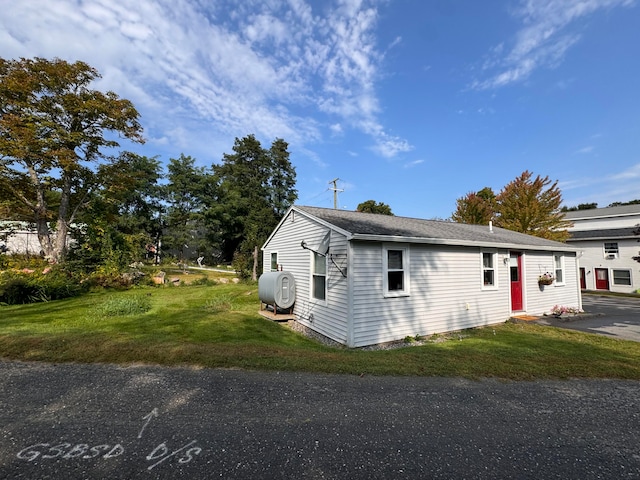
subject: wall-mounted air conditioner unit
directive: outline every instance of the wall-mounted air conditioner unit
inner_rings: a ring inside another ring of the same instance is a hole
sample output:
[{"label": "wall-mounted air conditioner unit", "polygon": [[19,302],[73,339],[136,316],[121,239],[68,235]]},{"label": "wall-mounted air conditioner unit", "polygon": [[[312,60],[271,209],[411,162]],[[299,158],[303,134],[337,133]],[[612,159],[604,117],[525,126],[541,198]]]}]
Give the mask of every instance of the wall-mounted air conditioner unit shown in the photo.
[{"label": "wall-mounted air conditioner unit", "polygon": [[615,253],[608,253],[604,256],[608,259],[613,259],[617,258],[617,254]]}]

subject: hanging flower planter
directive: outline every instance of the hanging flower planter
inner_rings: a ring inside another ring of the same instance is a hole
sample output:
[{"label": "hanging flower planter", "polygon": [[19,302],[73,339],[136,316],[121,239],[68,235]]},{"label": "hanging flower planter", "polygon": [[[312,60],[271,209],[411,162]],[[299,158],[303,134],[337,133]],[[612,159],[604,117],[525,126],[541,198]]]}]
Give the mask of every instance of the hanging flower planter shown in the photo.
[{"label": "hanging flower planter", "polygon": [[547,272],[547,273],[543,274],[538,277],[538,281],[539,285],[543,286],[544,285],[550,285],[554,282],[555,278],[553,275]]}]

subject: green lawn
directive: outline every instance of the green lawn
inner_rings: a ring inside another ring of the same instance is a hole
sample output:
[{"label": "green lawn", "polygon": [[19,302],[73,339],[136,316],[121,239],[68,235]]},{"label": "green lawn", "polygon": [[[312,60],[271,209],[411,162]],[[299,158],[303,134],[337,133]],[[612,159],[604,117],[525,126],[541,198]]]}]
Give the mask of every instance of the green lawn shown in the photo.
[{"label": "green lawn", "polygon": [[385,351],[366,351],[327,347],[290,330],[285,325],[269,321],[258,315],[257,285],[237,284],[144,288],[120,292],[100,292],[62,301],[16,306],[0,306],[0,357],[8,359],[33,360],[55,362],[86,362],[137,363],[333,373],[384,375],[491,377],[511,379],[566,378],[572,377],[640,379],[640,343],[535,325],[506,323],[501,325],[470,330],[450,336],[442,335],[423,345]]}]

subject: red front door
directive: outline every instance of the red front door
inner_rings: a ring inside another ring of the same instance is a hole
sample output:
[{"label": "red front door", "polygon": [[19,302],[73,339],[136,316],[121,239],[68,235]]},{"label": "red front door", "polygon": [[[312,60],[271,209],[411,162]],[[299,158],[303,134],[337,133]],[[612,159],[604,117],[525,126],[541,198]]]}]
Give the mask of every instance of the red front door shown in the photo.
[{"label": "red front door", "polygon": [[522,254],[519,252],[510,252],[510,273],[511,295],[511,301],[512,311],[523,311],[523,305],[522,270]]},{"label": "red front door", "polygon": [[584,267],[580,267],[580,285],[581,289],[586,289],[586,270]]},{"label": "red front door", "polygon": [[595,288],[598,290],[609,290],[608,269],[595,268]]}]

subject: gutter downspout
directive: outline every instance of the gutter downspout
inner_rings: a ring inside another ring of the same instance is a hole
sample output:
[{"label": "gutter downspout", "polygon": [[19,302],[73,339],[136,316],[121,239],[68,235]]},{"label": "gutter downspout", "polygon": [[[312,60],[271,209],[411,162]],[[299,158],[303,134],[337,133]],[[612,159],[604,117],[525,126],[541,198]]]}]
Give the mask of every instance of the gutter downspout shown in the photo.
[{"label": "gutter downspout", "polygon": [[353,242],[349,239],[347,239],[347,273],[348,271],[347,280],[347,320],[346,324],[347,334],[346,343],[349,348],[353,348],[355,343],[354,320],[353,316],[354,308],[354,274],[353,259],[354,255]]}]

